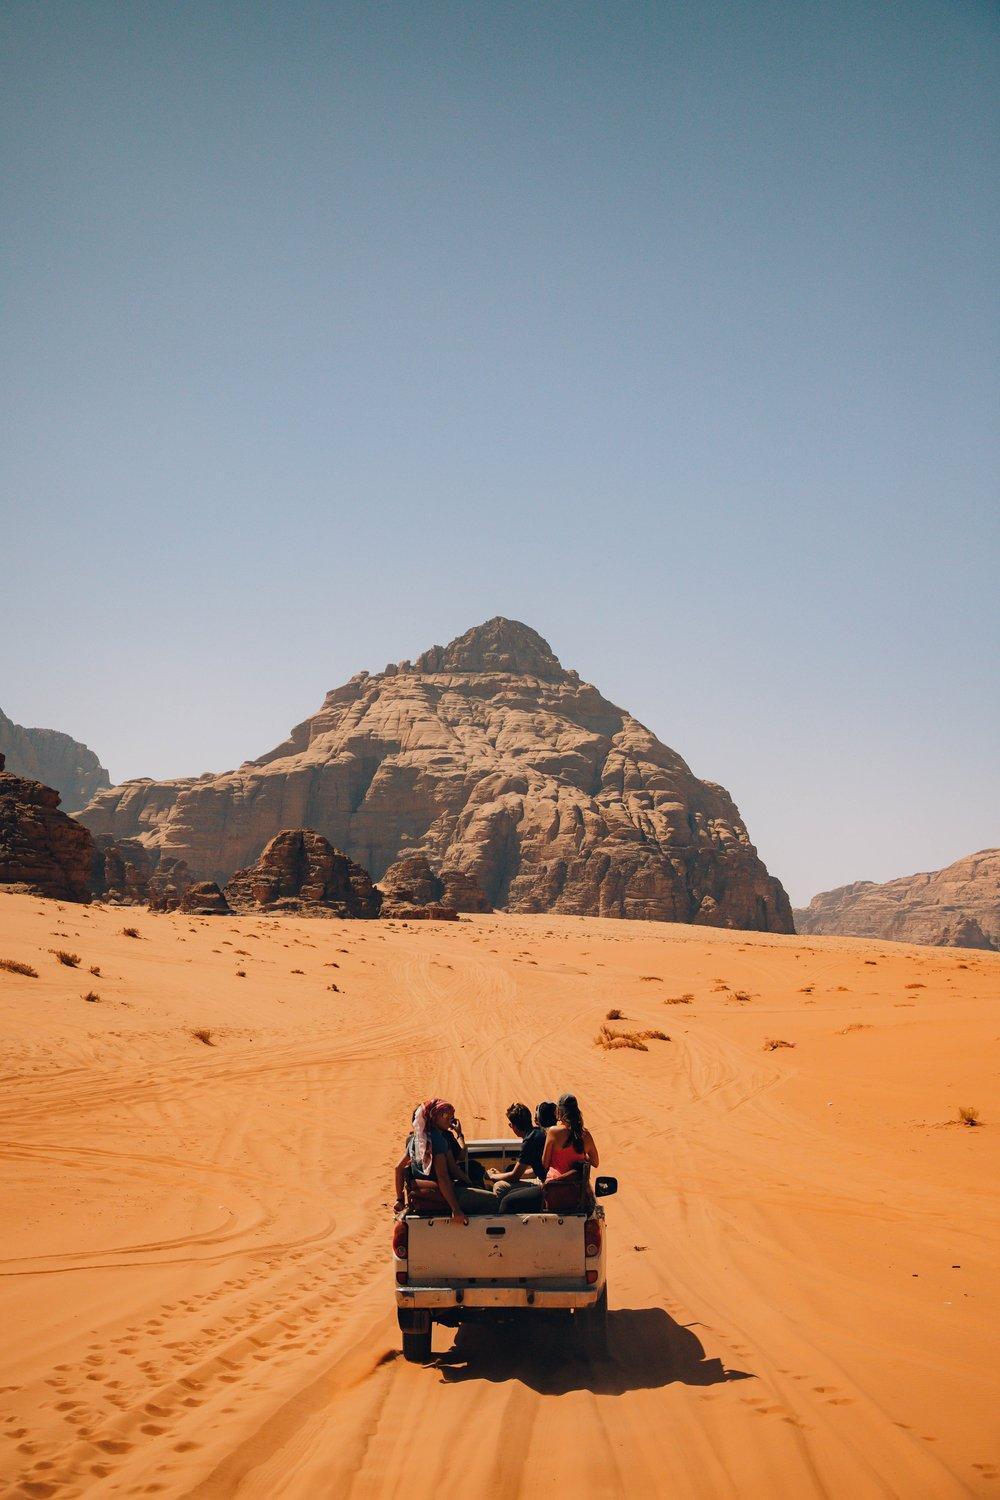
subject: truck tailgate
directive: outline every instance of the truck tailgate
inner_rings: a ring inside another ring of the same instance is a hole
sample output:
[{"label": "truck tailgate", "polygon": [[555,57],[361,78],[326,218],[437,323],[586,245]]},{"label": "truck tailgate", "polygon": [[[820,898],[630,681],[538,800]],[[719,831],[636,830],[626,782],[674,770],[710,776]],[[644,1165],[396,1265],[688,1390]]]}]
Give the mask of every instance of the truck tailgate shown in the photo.
[{"label": "truck tailgate", "polygon": [[551,1214],[516,1215],[471,1217],[467,1226],[453,1225],[448,1218],[409,1218],[409,1280],[413,1285],[436,1285],[446,1282],[529,1280],[533,1282],[584,1280],[586,1273],[583,1217],[561,1217]]}]

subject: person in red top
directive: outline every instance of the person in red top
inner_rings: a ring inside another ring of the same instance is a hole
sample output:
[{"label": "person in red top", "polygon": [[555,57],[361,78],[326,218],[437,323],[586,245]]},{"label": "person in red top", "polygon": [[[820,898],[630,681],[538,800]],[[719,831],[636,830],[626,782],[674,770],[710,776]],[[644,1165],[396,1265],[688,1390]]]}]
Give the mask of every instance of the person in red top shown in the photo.
[{"label": "person in red top", "polygon": [[557,1123],[548,1129],[542,1158],[545,1171],[546,1202],[558,1203],[558,1208],[570,1211],[570,1198],[579,1199],[579,1192],[574,1193],[575,1184],[582,1184],[581,1168],[586,1162],[596,1169],[599,1165],[599,1154],[591,1133],[586,1129],[576,1096],[564,1093],[557,1103]]}]

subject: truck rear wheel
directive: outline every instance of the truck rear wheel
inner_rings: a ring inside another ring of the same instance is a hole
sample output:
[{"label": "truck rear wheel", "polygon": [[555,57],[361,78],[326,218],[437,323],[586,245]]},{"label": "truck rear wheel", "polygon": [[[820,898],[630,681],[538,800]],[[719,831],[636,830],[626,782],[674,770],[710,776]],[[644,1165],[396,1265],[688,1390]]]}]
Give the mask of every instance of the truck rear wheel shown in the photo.
[{"label": "truck rear wheel", "polygon": [[605,1358],[608,1353],[607,1322],[608,1308],[607,1285],[601,1291],[598,1301],[592,1307],[578,1310],[574,1315],[577,1325],[578,1336],[582,1352],[592,1358]]},{"label": "truck rear wheel", "polygon": [[422,1364],[430,1361],[432,1350],[432,1329],[429,1325],[426,1331],[414,1332],[402,1331],[402,1351],[404,1359],[409,1362]]}]

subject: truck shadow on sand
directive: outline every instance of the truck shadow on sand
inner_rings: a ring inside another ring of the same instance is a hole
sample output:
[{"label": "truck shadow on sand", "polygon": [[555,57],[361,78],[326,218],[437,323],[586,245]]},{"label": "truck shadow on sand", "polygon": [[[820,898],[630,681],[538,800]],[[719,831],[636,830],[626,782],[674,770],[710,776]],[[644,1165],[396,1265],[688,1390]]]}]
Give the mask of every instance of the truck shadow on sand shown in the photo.
[{"label": "truck shadow on sand", "polygon": [[578,1389],[616,1396],[632,1390],[659,1388],[676,1382],[699,1387],[753,1378],[749,1372],[726,1368],[718,1358],[709,1358],[692,1327],[680,1325],[662,1309],[620,1309],[608,1313],[609,1356],[593,1360],[579,1351],[575,1332],[569,1320],[542,1321],[533,1316],[507,1326],[466,1324],[459,1327],[453,1346],[432,1360],[446,1384],[478,1379],[493,1382],[519,1381],[542,1394],[562,1395]]}]

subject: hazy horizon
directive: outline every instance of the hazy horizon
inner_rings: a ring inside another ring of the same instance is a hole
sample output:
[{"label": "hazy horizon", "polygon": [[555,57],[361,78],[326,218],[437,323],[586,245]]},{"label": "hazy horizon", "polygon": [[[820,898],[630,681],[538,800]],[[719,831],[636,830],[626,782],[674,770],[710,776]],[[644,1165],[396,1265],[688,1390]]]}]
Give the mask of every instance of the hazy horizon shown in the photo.
[{"label": "hazy horizon", "polygon": [[733,796],[762,857],[799,905],[824,888],[934,869],[998,841],[996,293],[998,16],[986,4],[682,5],[227,4],[179,9],[95,4],[8,7],[0,16],[5,230],[1,273],[7,354],[0,484],[5,535],[0,706],[16,723],[60,729],[89,744],[116,779],[224,771],[271,748],[353,672],[415,655],[498,613],[531,624],[561,658]]}]

